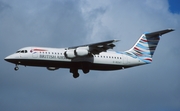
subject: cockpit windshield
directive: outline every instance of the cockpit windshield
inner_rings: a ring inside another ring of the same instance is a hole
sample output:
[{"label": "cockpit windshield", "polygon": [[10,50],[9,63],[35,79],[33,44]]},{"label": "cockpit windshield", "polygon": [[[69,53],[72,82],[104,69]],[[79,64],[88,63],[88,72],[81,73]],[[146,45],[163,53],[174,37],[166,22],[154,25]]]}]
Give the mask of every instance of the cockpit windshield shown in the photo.
[{"label": "cockpit windshield", "polygon": [[22,51],[18,51],[15,53],[20,53]]},{"label": "cockpit windshield", "polygon": [[19,50],[15,53],[27,53],[29,51],[25,50]]}]

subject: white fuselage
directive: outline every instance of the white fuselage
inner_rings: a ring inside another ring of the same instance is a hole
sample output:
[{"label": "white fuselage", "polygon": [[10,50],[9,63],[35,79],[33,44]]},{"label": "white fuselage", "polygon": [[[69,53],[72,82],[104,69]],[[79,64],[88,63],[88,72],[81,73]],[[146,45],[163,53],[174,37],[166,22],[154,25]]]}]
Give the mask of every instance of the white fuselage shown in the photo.
[{"label": "white fuselage", "polygon": [[[65,48],[56,48],[36,47],[27,47],[19,50],[15,53],[5,58],[5,60],[6,60],[13,63],[18,65],[33,66],[47,67],[50,70],[54,70],[60,68],[72,68],[83,69],[83,67],[86,67],[90,69],[91,70],[115,70],[122,69],[139,65],[141,65],[146,64],[138,59],[134,58],[133,58],[122,53],[120,53],[112,51],[102,52],[98,54],[72,58],[72,59],[66,57],[64,53],[68,50]],[[88,62],[88,66],[87,64]]]}]

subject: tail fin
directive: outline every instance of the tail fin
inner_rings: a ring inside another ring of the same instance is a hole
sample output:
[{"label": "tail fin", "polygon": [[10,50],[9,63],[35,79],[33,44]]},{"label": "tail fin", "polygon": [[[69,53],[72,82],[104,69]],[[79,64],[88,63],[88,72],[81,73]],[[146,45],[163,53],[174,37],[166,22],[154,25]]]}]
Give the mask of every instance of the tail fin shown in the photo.
[{"label": "tail fin", "polygon": [[150,63],[152,62],[152,58],[156,48],[160,39],[160,36],[169,32],[174,31],[173,29],[165,29],[167,30],[163,30],[155,32],[142,34],[142,35],[136,43],[130,50],[126,51],[126,55],[127,54],[135,58],[137,58],[137,57],[146,63]]}]

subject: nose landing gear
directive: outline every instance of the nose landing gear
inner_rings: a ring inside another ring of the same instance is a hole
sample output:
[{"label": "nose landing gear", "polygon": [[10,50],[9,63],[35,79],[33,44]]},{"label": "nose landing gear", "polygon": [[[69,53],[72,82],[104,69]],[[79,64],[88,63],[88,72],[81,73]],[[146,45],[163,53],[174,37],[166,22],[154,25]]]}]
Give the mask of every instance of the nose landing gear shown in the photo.
[{"label": "nose landing gear", "polygon": [[16,72],[19,68],[17,65],[17,63],[14,69]]}]

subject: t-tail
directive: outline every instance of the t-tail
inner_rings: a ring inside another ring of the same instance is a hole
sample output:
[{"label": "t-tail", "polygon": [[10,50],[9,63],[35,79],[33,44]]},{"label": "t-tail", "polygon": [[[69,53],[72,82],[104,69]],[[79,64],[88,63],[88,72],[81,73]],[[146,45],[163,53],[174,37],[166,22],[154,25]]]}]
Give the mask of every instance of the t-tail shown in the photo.
[{"label": "t-tail", "polygon": [[125,51],[126,54],[134,58],[138,58],[139,59],[145,63],[150,63],[152,62],[152,58],[158,44],[160,39],[160,35],[161,37],[162,35],[172,31],[174,31],[174,29],[167,29],[165,30],[157,31],[155,32],[142,34],[142,35],[139,39],[131,49],[127,51]]}]

